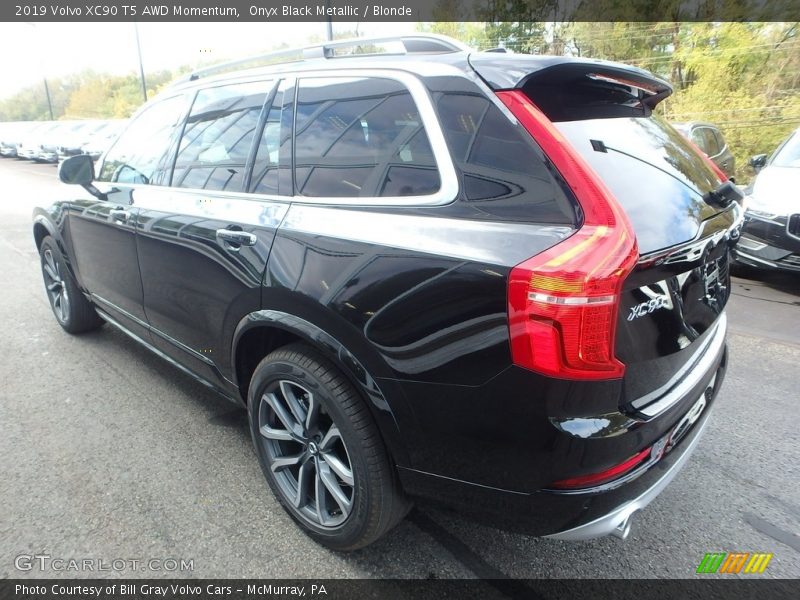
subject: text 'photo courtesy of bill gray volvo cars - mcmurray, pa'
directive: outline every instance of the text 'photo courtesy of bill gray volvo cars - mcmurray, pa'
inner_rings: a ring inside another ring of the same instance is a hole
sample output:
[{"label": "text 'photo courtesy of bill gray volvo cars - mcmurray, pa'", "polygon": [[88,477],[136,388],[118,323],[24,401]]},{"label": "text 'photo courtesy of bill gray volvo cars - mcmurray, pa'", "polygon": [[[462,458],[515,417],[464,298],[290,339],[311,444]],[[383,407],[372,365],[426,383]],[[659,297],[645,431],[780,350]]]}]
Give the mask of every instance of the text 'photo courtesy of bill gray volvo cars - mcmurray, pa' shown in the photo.
[{"label": "text 'photo courtesy of bill gray volvo cars - mcmurray, pa'", "polygon": [[59,178],[91,192],[35,209],[33,231],[55,320],[74,335],[109,323],[248,410],[253,441],[269,487],[298,525],[317,541],[340,551],[363,547],[387,533],[416,502],[435,502],[497,526],[567,540],[627,534],[634,514],[651,502],[687,461],[705,426],[724,377],[727,363],[725,306],[730,294],[729,253],[742,225],[741,193],[694,146],[653,112],[673,89],[645,70],[615,63],[573,58],[475,52],[449,38],[420,35],[368,43],[399,46],[401,52],[345,57],[358,42],[338,42],[265,56],[270,66],[242,70],[236,63],[206,69],[172,85],[141,109],[95,166],[87,154],[65,159]]}]

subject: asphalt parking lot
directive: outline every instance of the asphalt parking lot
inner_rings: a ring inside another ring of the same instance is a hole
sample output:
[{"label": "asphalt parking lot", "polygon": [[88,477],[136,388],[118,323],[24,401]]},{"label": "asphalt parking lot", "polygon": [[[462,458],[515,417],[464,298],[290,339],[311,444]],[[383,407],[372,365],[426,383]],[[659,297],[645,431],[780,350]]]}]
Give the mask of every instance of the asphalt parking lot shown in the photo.
[{"label": "asphalt parking lot", "polygon": [[[562,578],[573,577],[697,577],[694,571],[706,552],[771,552],[775,555],[763,577],[800,578],[800,290],[800,277],[738,272],[729,309],[731,358],[728,375],[705,435],[690,462],[660,497],[637,517],[627,541],[608,538],[578,544],[525,537],[480,526],[448,513],[419,508],[385,539],[370,548],[347,555],[333,553],[313,543],[296,528],[269,493],[252,449],[245,414],[110,327],[82,337],[70,337],[58,327],[46,300],[30,226],[30,211],[36,203],[75,192],[57,182],[55,167],[6,158],[0,161],[0,270],[4,287],[0,312],[3,345],[0,378],[0,577],[59,577],[92,576],[441,578],[472,577]],[[192,570],[175,572],[130,570],[83,573],[16,569],[15,557],[37,554],[60,558],[192,560]]]}]

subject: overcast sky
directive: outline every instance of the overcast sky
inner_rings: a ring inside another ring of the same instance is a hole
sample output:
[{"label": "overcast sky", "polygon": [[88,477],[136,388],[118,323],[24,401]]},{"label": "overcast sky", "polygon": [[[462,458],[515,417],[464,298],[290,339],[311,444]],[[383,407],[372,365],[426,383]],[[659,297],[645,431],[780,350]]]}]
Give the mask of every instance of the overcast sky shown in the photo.
[{"label": "overcast sky", "polygon": [[[38,23],[34,25],[0,22],[0,42],[2,46],[2,59],[0,63],[0,98],[6,97],[26,86],[42,82],[42,76],[57,77],[91,68],[97,71],[119,74],[138,71],[134,23]],[[325,37],[325,23],[139,23],[139,31],[145,72],[174,67],[184,64],[196,65],[200,61],[219,61],[251,55],[266,51],[285,42],[293,46],[302,45],[312,36]],[[359,33],[373,36],[410,33],[415,30],[415,23],[358,23]],[[357,23],[334,23],[334,32],[356,29]]]}]

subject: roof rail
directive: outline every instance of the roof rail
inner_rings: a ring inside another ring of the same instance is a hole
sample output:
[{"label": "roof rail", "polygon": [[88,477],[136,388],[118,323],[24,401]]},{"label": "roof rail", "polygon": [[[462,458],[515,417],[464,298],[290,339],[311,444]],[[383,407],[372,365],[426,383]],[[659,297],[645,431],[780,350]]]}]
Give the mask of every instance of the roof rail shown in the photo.
[{"label": "roof rail", "polygon": [[[470,47],[456,40],[443,35],[431,34],[413,34],[413,35],[364,38],[354,38],[332,41],[305,47],[285,49],[218,64],[196,70],[186,77],[179,79],[175,83],[195,80],[212,75],[243,68],[287,63],[320,58],[327,59],[382,55],[430,54],[472,51]],[[340,50],[348,48],[355,49],[359,47],[380,45],[389,44],[397,47],[396,51],[368,52],[337,54],[336,50]]]}]

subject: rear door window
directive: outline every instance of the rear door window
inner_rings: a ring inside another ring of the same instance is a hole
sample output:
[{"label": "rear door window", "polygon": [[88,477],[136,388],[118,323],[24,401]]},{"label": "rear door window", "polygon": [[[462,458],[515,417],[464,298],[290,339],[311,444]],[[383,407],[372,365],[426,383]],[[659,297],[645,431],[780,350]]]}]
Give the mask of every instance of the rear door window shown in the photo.
[{"label": "rear door window", "polygon": [[273,82],[257,82],[251,83],[230,85],[200,90],[194,101],[181,138],[172,181],[172,186],[222,191],[241,191],[244,182],[247,162],[264,102],[273,86]]},{"label": "rear door window", "polygon": [[303,196],[316,197],[390,197],[431,195],[440,189],[440,178],[424,125],[410,92],[399,82],[388,78],[305,78],[300,80],[296,106],[294,164],[296,193]]}]

